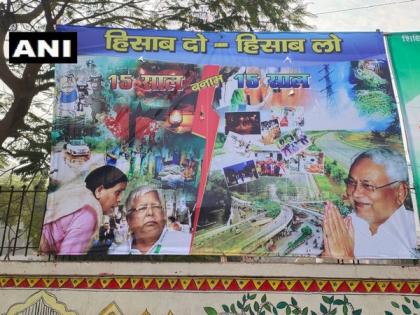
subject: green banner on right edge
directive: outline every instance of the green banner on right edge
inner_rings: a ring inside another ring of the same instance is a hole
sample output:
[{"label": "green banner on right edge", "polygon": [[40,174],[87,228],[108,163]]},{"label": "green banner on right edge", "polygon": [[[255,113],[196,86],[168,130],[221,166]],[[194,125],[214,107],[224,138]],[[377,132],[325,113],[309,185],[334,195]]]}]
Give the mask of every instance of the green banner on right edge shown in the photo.
[{"label": "green banner on right edge", "polygon": [[403,118],[405,124],[408,143],[408,149],[412,165],[417,202],[420,203],[420,56],[420,32],[407,32],[403,33],[395,33],[386,35],[392,64],[394,71]]}]

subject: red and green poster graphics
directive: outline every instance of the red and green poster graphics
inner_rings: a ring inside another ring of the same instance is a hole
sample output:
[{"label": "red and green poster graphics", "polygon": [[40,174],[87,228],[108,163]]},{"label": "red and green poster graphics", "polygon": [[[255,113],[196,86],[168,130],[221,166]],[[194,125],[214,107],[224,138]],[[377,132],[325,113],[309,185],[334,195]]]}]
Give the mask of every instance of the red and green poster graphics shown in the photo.
[{"label": "red and green poster graphics", "polygon": [[78,33],[78,64],[57,64],[55,69],[56,101],[53,125],[50,190],[42,235],[41,251],[61,255],[187,255],[253,255],[385,259],[415,258],[416,237],[413,208],[408,195],[408,175],[398,113],[382,33],[207,33],[61,26],[58,31],[74,31]]}]

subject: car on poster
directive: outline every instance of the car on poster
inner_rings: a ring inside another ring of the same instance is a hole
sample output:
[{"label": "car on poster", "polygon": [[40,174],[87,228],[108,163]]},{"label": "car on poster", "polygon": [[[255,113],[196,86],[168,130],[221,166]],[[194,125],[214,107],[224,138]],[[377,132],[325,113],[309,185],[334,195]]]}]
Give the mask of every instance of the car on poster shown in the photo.
[{"label": "car on poster", "polygon": [[91,152],[90,149],[83,139],[74,139],[69,141],[66,145],[66,152],[73,156],[89,156]]}]

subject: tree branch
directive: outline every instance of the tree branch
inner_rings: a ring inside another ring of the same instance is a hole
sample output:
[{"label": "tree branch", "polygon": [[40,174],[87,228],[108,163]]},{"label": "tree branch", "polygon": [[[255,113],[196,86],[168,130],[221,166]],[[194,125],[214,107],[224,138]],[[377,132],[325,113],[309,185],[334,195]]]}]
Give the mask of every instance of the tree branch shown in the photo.
[{"label": "tree branch", "polygon": [[130,1],[126,3],[123,3],[118,6],[107,11],[102,12],[100,11],[96,13],[89,16],[87,16],[83,18],[74,19],[67,23],[70,24],[76,24],[82,21],[90,19],[95,18],[102,15],[103,16],[108,14],[113,13],[117,10],[118,10],[126,6],[134,3],[133,0]]},{"label": "tree branch", "polygon": [[0,78],[9,88],[13,90],[13,88],[17,85],[19,78],[17,77],[12,73],[7,65],[7,63],[6,59],[4,55],[4,44],[6,35],[6,31],[0,31]]},{"label": "tree branch", "polygon": [[14,17],[14,23],[29,23],[43,12],[44,8],[42,3],[41,3],[30,12],[25,14],[15,14]]},{"label": "tree branch", "polygon": [[50,2],[49,0],[41,0],[41,1],[44,11],[45,18],[47,23],[46,24],[45,30],[49,32],[55,31],[54,30],[54,20],[52,17],[52,12]]},{"label": "tree branch", "polygon": [[42,84],[36,86],[35,89],[36,92],[35,95],[39,93],[40,92],[47,90],[50,88],[55,86],[55,82],[54,81],[50,81],[52,82],[49,82]]},{"label": "tree branch", "polygon": [[63,5],[61,7],[58,12],[54,18],[54,24],[56,24],[58,20],[62,17],[65,12],[66,8],[67,8],[70,1],[71,0],[65,0]]},{"label": "tree branch", "polygon": [[7,149],[3,147],[1,147],[0,150],[0,152],[3,151],[7,153],[8,155],[13,156],[14,152],[12,152],[12,151]]},{"label": "tree branch", "polygon": [[36,93],[35,81],[39,70],[43,64],[28,64],[23,73],[22,79],[18,80],[16,85],[13,86],[12,90],[15,97],[10,108],[2,120],[0,120],[0,143],[2,144],[8,136],[15,134],[18,130],[24,126],[24,119],[27,114],[33,98]]}]

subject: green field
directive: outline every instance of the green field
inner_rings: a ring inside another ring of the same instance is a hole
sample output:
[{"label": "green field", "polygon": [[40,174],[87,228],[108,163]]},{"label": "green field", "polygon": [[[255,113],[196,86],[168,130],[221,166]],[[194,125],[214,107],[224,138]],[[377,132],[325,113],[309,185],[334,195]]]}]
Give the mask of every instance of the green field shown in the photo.
[{"label": "green field", "polygon": [[344,193],[345,191],[345,185],[343,184],[338,185],[333,181],[326,176],[324,175],[314,175],[314,178],[319,189],[321,193],[321,198],[323,199],[334,200],[339,200]]},{"label": "green field", "polygon": [[337,138],[343,142],[347,144],[364,150],[369,149],[373,147],[377,147],[386,146],[401,152],[404,152],[402,138],[398,135],[385,135],[384,133],[364,132],[357,132],[341,131],[337,133]]}]

